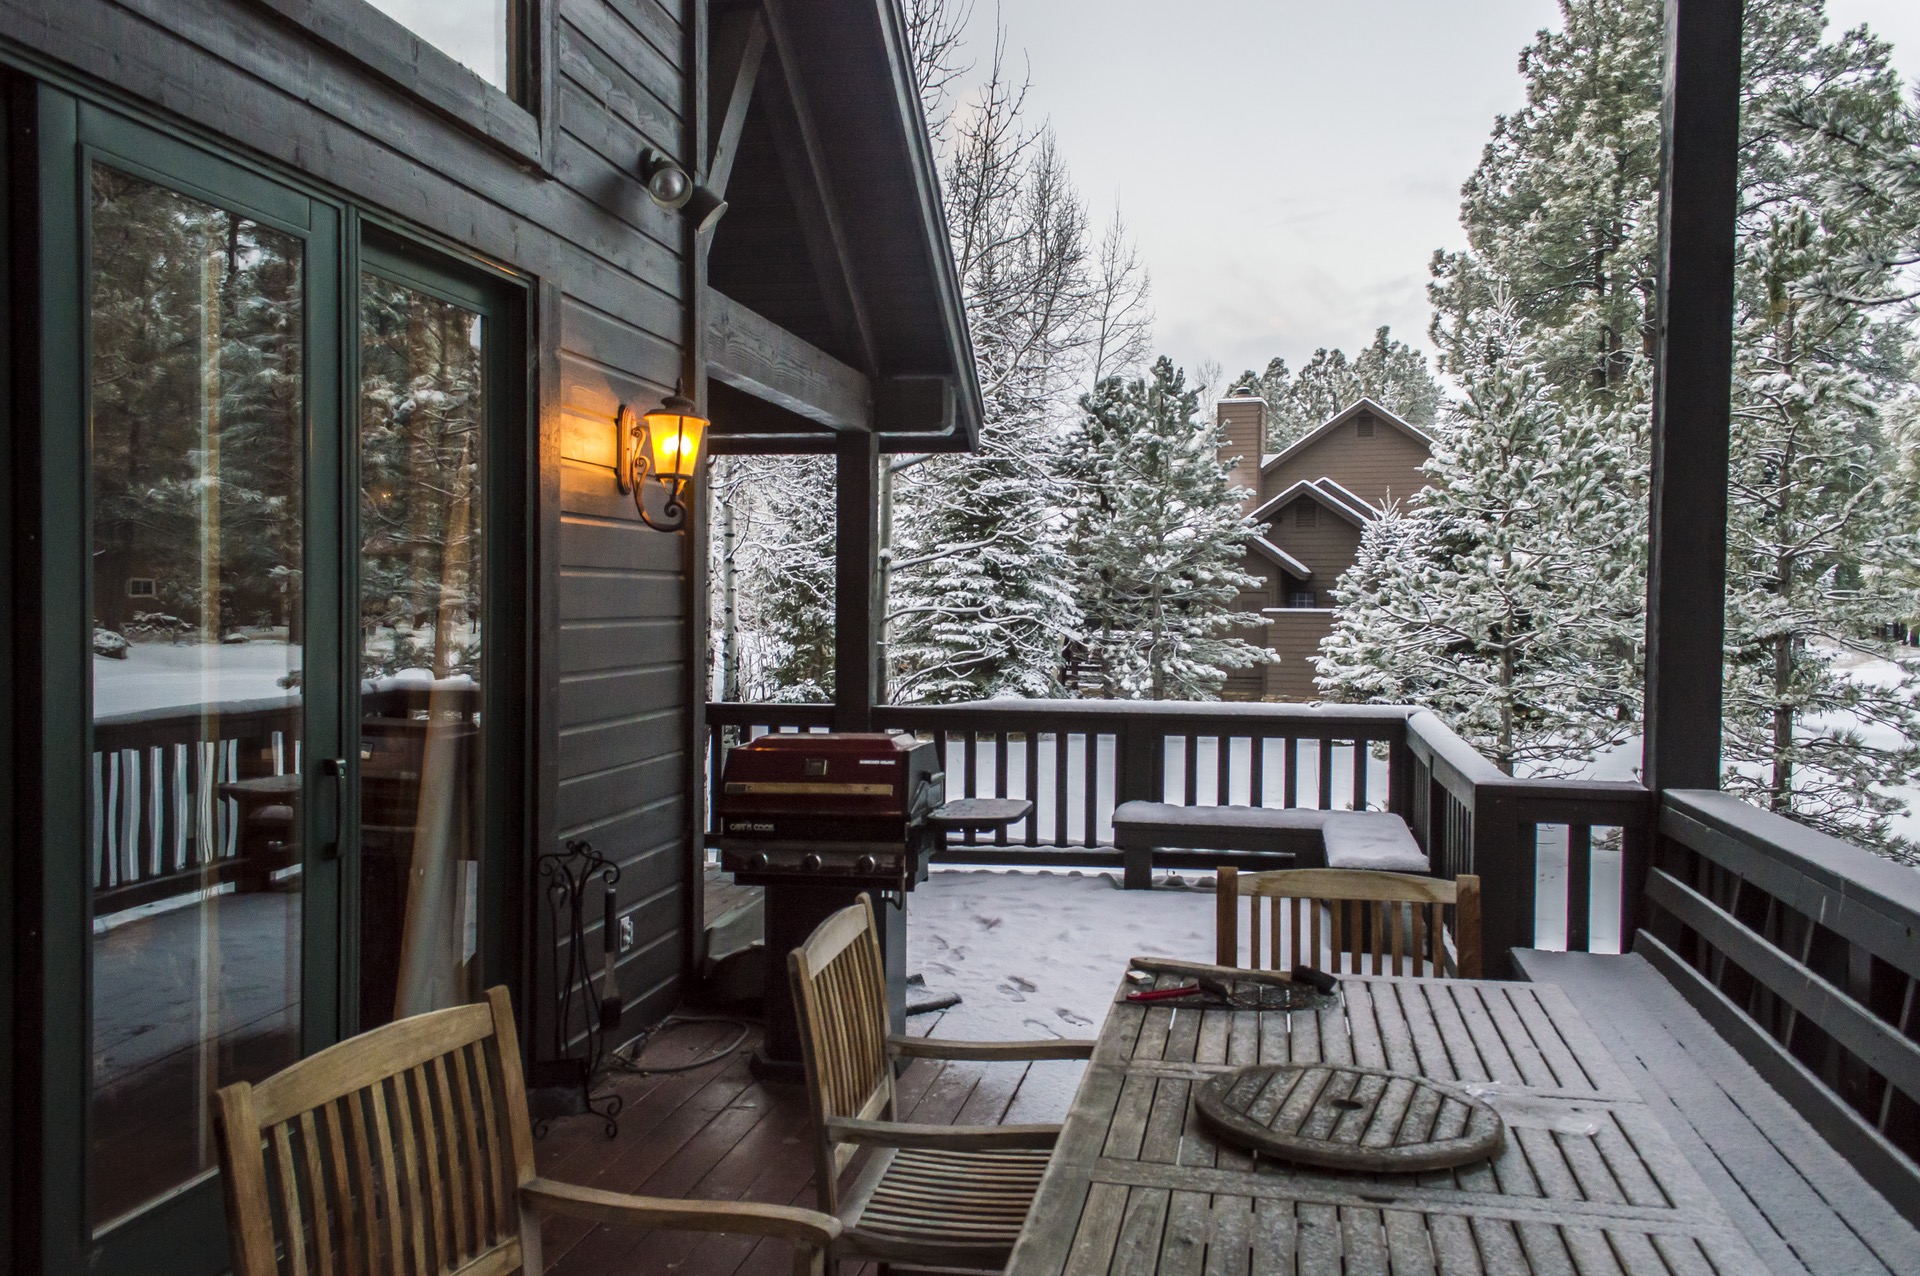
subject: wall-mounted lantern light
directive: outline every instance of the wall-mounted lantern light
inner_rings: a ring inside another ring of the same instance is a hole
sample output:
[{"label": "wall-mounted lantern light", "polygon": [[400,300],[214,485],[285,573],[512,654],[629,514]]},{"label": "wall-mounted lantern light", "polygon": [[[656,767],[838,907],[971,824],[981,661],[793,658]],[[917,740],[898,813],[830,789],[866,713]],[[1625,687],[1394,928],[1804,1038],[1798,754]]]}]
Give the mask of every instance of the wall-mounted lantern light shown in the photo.
[{"label": "wall-mounted lantern light", "polygon": [[726,210],[727,203],[711,190],[695,183],[687,171],[672,159],[651,148],[644,148],[640,154],[639,170],[649,195],[657,205],[670,211],[683,211],[698,233],[709,230]]},{"label": "wall-mounted lantern light", "polygon": [[[686,520],[685,492],[691,481],[708,421],[697,415],[696,405],[676,391],[665,399],[660,407],[640,417],[630,405],[621,405],[618,415],[619,449],[615,472],[621,492],[631,493],[642,521],[655,530],[666,532],[682,530]],[[649,472],[663,484],[667,497],[659,522],[648,512],[644,498],[644,483]]]}]

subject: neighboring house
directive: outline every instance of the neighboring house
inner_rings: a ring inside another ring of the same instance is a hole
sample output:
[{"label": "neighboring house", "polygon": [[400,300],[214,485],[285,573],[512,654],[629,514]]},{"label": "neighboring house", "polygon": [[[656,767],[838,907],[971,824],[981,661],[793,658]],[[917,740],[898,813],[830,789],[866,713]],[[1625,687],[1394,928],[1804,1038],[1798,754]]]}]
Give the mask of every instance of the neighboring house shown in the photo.
[{"label": "neighboring house", "polygon": [[1250,541],[1245,567],[1263,583],[1241,594],[1240,606],[1269,619],[1264,643],[1280,656],[1278,663],[1230,674],[1223,695],[1230,700],[1308,701],[1318,699],[1312,660],[1332,624],[1332,587],[1355,559],[1363,528],[1391,501],[1403,501],[1428,484],[1421,467],[1431,454],[1431,437],[1370,399],[1359,400],[1280,453],[1264,457],[1257,469],[1246,459],[1259,455],[1267,432],[1266,403],[1257,397],[1228,397],[1217,404],[1221,459],[1235,463],[1228,480],[1245,491],[1242,508],[1262,525],[1262,534]]}]

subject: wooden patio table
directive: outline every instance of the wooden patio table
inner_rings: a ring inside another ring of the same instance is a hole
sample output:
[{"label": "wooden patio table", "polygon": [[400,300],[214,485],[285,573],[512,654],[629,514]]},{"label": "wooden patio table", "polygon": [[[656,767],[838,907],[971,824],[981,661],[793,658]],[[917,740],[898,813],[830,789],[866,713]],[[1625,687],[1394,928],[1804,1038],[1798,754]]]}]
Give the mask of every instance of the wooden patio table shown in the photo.
[{"label": "wooden patio table", "polygon": [[[1567,997],[1554,985],[1399,977],[1346,978],[1337,1004],[1296,1012],[1180,1008],[1165,1002],[1128,1003],[1117,993],[1008,1269],[1009,1276],[1067,1273],[1382,1273],[1568,1273],[1758,1273],[1767,1270]],[[1385,1068],[1461,1084],[1493,1104],[1506,1122],[1505,1148],[1493,1159],[1451,1170],[1406,1174],[1337,1173],[1254,1156],[1217,1137],[1197,1116],[1190,1095],[1205,1079],[1245,1066],[1319,1061]]]}]

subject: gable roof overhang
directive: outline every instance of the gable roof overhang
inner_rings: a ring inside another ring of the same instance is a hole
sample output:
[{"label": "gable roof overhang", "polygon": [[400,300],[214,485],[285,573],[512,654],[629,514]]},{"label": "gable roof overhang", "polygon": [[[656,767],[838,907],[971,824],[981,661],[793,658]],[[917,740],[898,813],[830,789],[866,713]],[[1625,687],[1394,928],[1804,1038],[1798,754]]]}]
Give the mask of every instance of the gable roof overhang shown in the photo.
[{"label": "gable roof overhang", "polygon": [[713,452],[829,452],[842,431],[873,431],[883,451],[963,451],[977,445],[983,406],[941,199],[933,149],[922,117],[906,32],[896,0],[754,0],[714,5],[710,21],[709,93],[710,153],[701,169],[728,207],[712,232],[701,304]]},{"label": "gable roof overhang", "polygon": [[1364,396],[1282,451],[1265,458],[1261,467],[1263,473],[1270,471],[1308,449],[1363,412],[1370,414],[1431,450],[1434,441],[1432,437],[1385,408],[1376,401]]},{"label": "gable roof overhang", "polygon": [[1322,475],[1313,480],[1314,484],[1329,495],[1346,504],[1358,515],[1369,521],[1379,516],[1380,509],[1330,476]]},{"label": "gable roof overhang", "polygon": [[[1344,499],[1321,487],[1317,481],[1299,480],[1252,510],[1249,516],[1257,521],[1266,522],[1295,500],[1304,495],[1358,527],[1364,527],[1373,515],[1356,508]],[[1360,500],[1348,493],[1351,499]]]},{"label": "gable roof overhang", "polygon": [[1312,569],[1264,536],[1257,535],[1248,539],[1251,548],[1284,570],[1304,581],[1312,578]]}]

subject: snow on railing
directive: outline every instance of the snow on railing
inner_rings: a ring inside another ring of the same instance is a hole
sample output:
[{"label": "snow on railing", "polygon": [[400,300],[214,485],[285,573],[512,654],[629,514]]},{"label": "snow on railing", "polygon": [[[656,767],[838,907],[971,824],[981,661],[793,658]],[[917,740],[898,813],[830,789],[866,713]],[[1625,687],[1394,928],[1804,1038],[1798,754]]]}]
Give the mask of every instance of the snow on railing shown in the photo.
[{"label": "snow on railing", "polygon": [[[1618,951],[1639,895],[1625,886],[1642,872],[1648,794],[1638,783],[1518,780],[1507,776],[1425,709],[1397,706],[1053,700],[997,700],[938,706],[880,706],[874,712],[875,728],[909,731],[941,744],[950,795],[1031,797],[1036,812],[986,843],[956,835],[938,856],[947,863],[1119,867],[1110,825],[1115,805],[1136,798],[1188,804],[1388,810],[1405,818],[1439,876],[1478,872],[1483,877],[1484,943],[1499,963],[1512,947],[1537,946]],[[709,704],[708,797],[718,784],[727,748],[768,731],[829,730],[833,710],[824,704]]]}]

